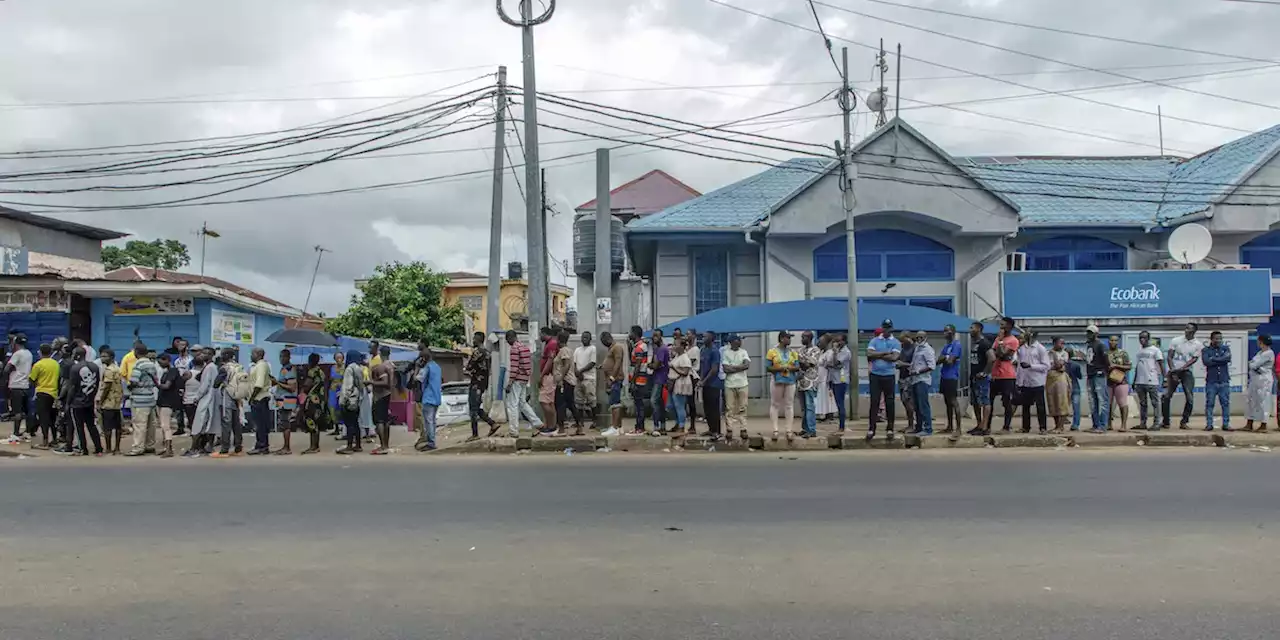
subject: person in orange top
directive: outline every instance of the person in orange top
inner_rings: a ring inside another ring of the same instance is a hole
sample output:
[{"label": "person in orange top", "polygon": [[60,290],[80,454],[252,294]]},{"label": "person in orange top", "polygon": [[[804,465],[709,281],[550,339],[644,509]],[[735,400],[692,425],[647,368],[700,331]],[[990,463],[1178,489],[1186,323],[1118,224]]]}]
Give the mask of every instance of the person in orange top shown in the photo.
[{"label": "person in orange top", "polygon": [[1016,324],[1012,318],[1004,317],[1000,319],[1000,329],[993,344],[992,351],[995,357],[992,369],[991,396],[993,405],[996,397],[1001,397],[1004,411],[1003,431],[1007,433],[1011,431],[1011,423],[1014,411],[1013,401],[1016,390],[1016,355],[1019,345],[1017,338],[1012,335]]}]

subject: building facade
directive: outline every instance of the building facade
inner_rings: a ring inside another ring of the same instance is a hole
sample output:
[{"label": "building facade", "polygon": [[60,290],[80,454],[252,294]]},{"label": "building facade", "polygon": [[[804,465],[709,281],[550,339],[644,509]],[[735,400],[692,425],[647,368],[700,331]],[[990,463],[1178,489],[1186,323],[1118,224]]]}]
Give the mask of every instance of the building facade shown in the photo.
[{"label": "building facade", "polygon": [[[451,282],[444,289],[445,304],[457,304],[461,306],[469,322],[468,333],[477,331],[487,333],[491,332],[487,326],[488,298],[488,275],[466,272],[453,272],[448,274]],[[502,280],[499,296],[499,331],[514,329],[521,331],[528,331],[528,281],[522,278],[507,278]],[[549,288],[551,298],[550,313],[553,325],[570,326],[568,302],[573,292],[569,287],[552,283]]]},{"label": "building facade", "polygon": [[[1190,159],[1158,157],[952,157],[903,120],[893,120],[853,148],[856,262],[859,299],[929,307],[976,319],[993,318],[1026,303],[1009,298],[1002,275],[1007,271],[1138,272],[1173,269],[1166,246],[1170,231],[1191,221],[1207,226],[1215,239],[1212,252],[1193,268],[1213,272],[1223,287],[1249,286],[1249,313],[1226,315],[1206,304],[1183,315],[1108,315],[1092,306],[1093,313],[1055,318],[1029,317],[1022,324],[1078,342],[1088,321],[1123,336],[1125,347],[1135,347],[1138,327],[1171,335],[1193,317],[1206,327],[1223,327],[1248,359],[1251,333],[1274,326],[1275,304],[1260,310],[1255,302],[1280,293],[1274,278],[1240,280],[1228,273],[1233,264],[1268,270],[1280,263],[1280,179],[1280,126],[1255,133]],[[649,278],[653,299],[653,326],[661,326],[722,307],[848,295],[845,219],[836,163],[822,159],[795,159],[653,215],[630,222],[626,229],[628,252],[637,273]],[[752,336],[746,343],[751,354],[761,354],[773,336]],[[1054,293],[1064,300],[1085,294],[1085,287],[1072,285]],[[762,370],[753,371],[753,396],[763,393]],[[806,329],[803,317],[792,329]]]}]

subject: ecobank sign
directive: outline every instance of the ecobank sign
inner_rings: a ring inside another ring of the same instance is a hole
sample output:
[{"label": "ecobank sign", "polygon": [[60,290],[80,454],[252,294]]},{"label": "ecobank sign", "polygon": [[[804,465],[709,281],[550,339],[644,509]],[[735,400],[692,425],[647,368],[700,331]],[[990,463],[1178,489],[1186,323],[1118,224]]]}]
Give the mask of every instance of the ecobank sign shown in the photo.
[{"label": "ecobank sign", "polygon": [[1160,290],[1154,282],[1147,281],[1127,288],[1121,287],[1111,287],[1110,296],[1111,309],[1158,309],[1160,300]]},{"label": "ecobank sign", "polygon": [[1002,274],[1002,308],[1004,314],[1016,318],[1068,318],[1091,319],[1159,317],[1234,317],[1247,316],[1270,317],[1272,313],[1271,274],[1269,270],[1092,271],[1044,271],[1006,272]]}]

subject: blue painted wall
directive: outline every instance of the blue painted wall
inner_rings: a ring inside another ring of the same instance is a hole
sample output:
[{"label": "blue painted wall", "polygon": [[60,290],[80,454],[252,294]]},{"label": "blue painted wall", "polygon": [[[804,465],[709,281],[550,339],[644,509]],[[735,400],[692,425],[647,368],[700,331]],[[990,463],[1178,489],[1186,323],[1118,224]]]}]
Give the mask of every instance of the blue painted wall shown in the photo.
[{"label": "blue painted wall", "polygon": [[[112,298],[96,298],[91,300],[92,333],[94,347],[107,343],[119,354],[132,347],[136,335],[150,347],[160,350],[167,348],[175,336],[182,336],[192,344],[212,345],[216,347],[231,346],[240,348],[240,361],[246,366],[250,363],[251,351],[256,346],[265,349],[267,359],[273,366],[273,371],[278,368],[278,353],[284,346],[265,342],[265,337],[284,327],[284,318],[257,313],[215,300],[199,298],[195,300],[195,314],[187,316],[114,316]],[[255,317],[254,345],[241,345],[212,342],[212,310],[219,310],[250,314]]]}]

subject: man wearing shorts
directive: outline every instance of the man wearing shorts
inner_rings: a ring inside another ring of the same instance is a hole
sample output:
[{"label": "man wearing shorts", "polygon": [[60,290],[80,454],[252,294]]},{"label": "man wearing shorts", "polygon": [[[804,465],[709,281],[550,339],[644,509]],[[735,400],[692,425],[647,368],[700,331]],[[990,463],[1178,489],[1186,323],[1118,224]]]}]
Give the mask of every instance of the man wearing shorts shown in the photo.
[{"label": "man wearing shorts", "polygon": [[944,433],[955,434],[961,431],[961,412],[958,400],[959,385],[960,362],[963,355],[963,348],[957,335],[956,326],[948,324],[944,328],[943,336],[946,343],[941,352],[939,363],[941,371],[940,385],[944,401],[947,420],[947,426]]},{"label": "man wearing shorts", "polygon": [[773,429],[773,440],[779,437],[779,416],[785,414],[787,435],[791,433],[794,420],[795,389],[800,368],[800,354],[790,347],[791,334],[783,330],[778,335],[778,345],[766,353],[767,371],[772,377],[771,398],[769,413]]},{"label": "man wearing shorts", "polygon": [[274,378],[274,398],[278,413],[284,423],[281,427],[283,438],[283,446],[274,452],[275,455],[291,455],[291,434],[299,420],[298,401],[298,369],[291,361],[291,351],[287,349],[282,349],[279,355],[280,368],[278,374]]},{"label": "man wearing shorts", "polygon": [[573,402],[576,408],[577,420],[575,435],[583,435],[583,425],[581,421],[589,421],[592,429],[596,427],[597,395],[597,348],[592,343],[592,337],[590,332],[583,331],[581,335],[582,346],[575,349],[573,355],[573,367],[575,380]]},{"label": "man wearing shorts", "polygon": [[610,332],[602,332],[600,336],[601,343],[607,350],[605,359],[601,368],[606,378],[610,416],[610,428],[604,435],[616,435],[622,430],[622,389],[625,378],[625,362],[627,355],[624,346],[613,338]]},{"label": "man wearing shorts", "polygon": [[390,451],[390,405],[395,383],[395,367],[390,358],[391,350],[389,346],[379,346],[379,362],[371,368],[372,392],[372,418],[380,445],[372,451],[371,455],[387,455]]},{"label": "man wearing shorts", "polygon": [[101,418],[106,451],[113,455],[119,455],[123,421],[122,414],[122,406],[124,398],[124,384],[121,371],[115,362],[114,352],[109,346],[99,349],[101,379],[95,403]]},{"label": "man wearing shorts", "polygon": [[984,336],[982,323],[974,322],[969,328],[970,342],[969,360],[970,376],[970,400],[977,426],[966,433],[977,436],[990,434],[991,405],[990,396],[990,381],[991,369],[994,363],[991,352],[993,343]]}]

